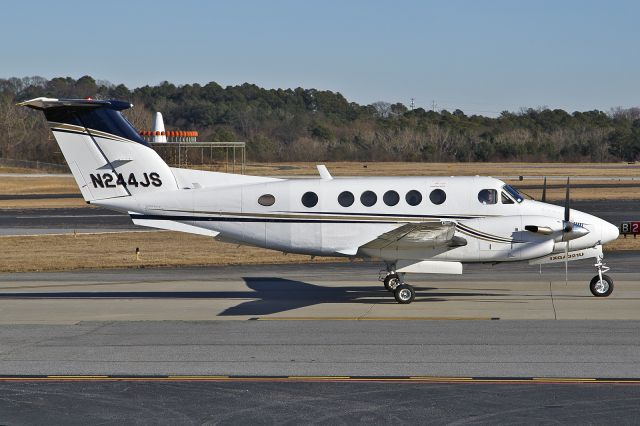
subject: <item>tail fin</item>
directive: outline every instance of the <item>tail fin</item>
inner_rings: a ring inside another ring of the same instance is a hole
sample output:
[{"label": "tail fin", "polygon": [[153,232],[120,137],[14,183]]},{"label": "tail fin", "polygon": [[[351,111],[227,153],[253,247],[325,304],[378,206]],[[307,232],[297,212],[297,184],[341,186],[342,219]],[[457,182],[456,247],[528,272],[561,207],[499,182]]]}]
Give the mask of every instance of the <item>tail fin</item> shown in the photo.
[{"label": "tail fin", "polygon": [[114,100],[104,101],[85,99],[63,99],[37,98],[18,104],[43,111],[60,148],[84,197],[87,202],[151,192],[177,189],[176,181],[169,167],[160,157],[138,134],[132,126],[122,115],[120,111],[131,107],[131,104]]}]

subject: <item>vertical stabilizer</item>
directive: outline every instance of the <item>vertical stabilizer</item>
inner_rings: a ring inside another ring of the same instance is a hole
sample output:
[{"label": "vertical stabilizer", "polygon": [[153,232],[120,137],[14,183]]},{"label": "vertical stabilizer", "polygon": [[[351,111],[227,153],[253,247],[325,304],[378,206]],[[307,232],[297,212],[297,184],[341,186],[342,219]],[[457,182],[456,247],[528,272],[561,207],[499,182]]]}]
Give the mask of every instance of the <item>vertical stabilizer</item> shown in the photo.
[{"label": "vertical stabilizer", "polygon": [[116,101],[101,101],[86,99],[64,99],[36,98],[19,104],[43,111],[60,148],[86,201],[90,201],[127,196],[143,193],[166,191],[178,189],[175,179],[169,167],[151,147],[141,138],[133,127],[119,112],[132,106],[128,103]]}]

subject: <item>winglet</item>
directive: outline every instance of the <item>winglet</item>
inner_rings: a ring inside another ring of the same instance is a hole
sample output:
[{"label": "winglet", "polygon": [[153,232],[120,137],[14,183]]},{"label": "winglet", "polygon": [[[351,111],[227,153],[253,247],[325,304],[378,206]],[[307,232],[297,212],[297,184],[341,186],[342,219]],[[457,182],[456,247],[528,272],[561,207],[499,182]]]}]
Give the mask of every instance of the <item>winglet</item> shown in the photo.
[{"label": "winglet", "polygon": [[323,180],[332,180],[333,178],[328,170],[325,165],[317,165],[317,169],[320,175],[320,178]]}]

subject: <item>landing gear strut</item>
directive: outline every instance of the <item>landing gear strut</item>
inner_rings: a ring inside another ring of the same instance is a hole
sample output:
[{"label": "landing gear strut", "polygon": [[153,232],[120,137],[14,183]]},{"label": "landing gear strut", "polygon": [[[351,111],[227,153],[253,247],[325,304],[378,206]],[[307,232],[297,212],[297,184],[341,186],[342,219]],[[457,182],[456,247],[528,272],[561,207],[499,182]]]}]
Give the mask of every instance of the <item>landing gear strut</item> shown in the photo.
[{"label": "landing gear strut", "polygon": [[593,295],[597,297],[605,297],[609,296],[612,292],[614,287],[613,280],[609,276],[604,274],[604,272],[608,272],[610,269],[603,261],[603,256],[597,256],[597,262],[594,266],[598,269],[598,275],[593,277],[590,283],[590,290]]},{"label": "landing gear strut", "polygon": [[383,282],[386,289],[394,294],[396,301],[401,304],[409,304],[415,299],[415,291],[412,286],[403,282],[401,275],[405,274],[398,274],[395,270],[395,264],[387,264],[386,270],[380,271],[379,280]]}]

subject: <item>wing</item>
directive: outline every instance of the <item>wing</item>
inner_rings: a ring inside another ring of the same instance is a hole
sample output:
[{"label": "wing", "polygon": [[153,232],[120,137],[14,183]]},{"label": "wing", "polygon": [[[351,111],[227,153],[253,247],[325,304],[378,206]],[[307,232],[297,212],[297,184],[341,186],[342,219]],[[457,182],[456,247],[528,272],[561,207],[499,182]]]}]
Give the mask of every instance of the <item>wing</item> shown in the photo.
[{"label": "wing", "polygon": [[457,247],[466,245],[466,240],[460,237],[454,236],[456,225],[452,222],[421,222],[419,223],[408,223],[393,230],[380,235],[375,239],[361,246],[361,248],[377,249],[381,249],[393,247],[398,248],[416,248]]}]

